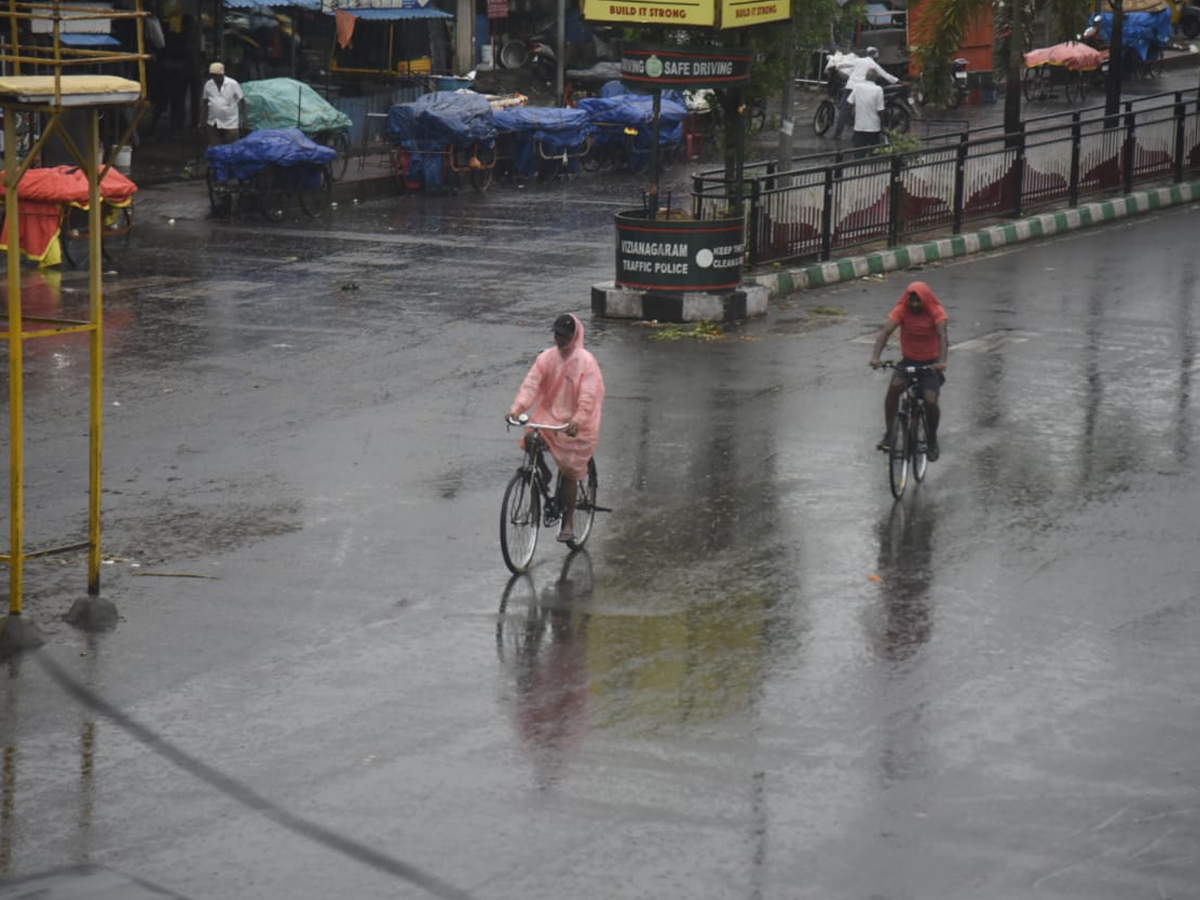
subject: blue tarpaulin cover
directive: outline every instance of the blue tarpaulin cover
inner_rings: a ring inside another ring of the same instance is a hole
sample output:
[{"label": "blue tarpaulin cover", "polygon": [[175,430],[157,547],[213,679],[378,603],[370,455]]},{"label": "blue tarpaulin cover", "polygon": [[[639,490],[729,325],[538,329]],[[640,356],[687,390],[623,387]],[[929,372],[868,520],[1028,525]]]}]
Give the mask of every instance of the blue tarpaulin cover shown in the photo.
[{"label": "blue tarpaulin cover", "polygon": [[[1151,46],[1161,48],[1172,40],[1172,12],[1169,6],[1155,12],[1125,12],[1122,33],[1123,46],[1133,48],[1143,60],[1147,59]],[[1111,44],[1112,32],[1112,13],[1103,13],[1098,16],[1097,31],[1105,42]]]},{"label": "blue tarpaulin cover", "polygon": [[439,91],[424,95],[412,102],[393,105],[388,112],[387,134],[394,144],[409,154],[406,174],[432,190],[440,189],[443,183],[444,153],[456,146],[465,148],[476,143],[490,148],[495,142],[496,128],[490,103],[483,95],[468,91]]},{"label": "blue tarpaulin cover", "polygon": [[271,163],[281,167],[304,166],[317,167],[331,162],[338,155],[335,149],[317,144],[297,128],[283,129],[268,129],[256,131],[231,144],[214,146],[206,149],[205,155],[209,165],[214,167],[218,180],[249,179]]},{"label": "blue tarpaulin cover", "polygon": [[493,141],[496,135],[496,128],[490,103],[483,95],[468,91],[429,93],[412,102],[393,105],[388,112],[387,132],[393,143],[411,151],[442,151],[453,145]]},{"label": "blue tarpaulin cover", "polygon": [[[582,98],[578,102],[578,108],[585,111],[596,128],[594,141],[601,146],[625,140],[623,126],[637,127],[638,134],[634,141],[634,150],[648,150],[651,143],[653,115],[653,98],[649,95],[626,93],[612,96]],[[689,114],[685,105],[665,95],[661,99],[659,134],[659,146],[679,144],[682,140],[684,123]]]},{"label": "blue tarpaulin cover", "polygon": [[[494,120],[501,139],[510,139],[512,143],[511,152],[513,169],[518,174],[528,176],[536,175],[539,153],[544,157],[557,156],[565,152],[570,156],[577,157],[591,132],[590,115],[583,109],[532,107],[511,107],[494,112]],[[578,159],[569,157],[566,169],[569,174],[578,168]]]}]

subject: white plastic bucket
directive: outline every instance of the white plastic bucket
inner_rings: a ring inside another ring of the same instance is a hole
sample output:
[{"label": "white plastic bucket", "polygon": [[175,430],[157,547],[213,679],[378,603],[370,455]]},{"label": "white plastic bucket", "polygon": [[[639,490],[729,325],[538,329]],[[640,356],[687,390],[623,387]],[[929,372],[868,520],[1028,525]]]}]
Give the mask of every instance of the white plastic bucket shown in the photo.
[{"label": "white plastic bucket", "polygon": [[113,162],[114,167],[120,172],[127,175],[130,173],[132,162],[132,147],[128,145],[123,145],[119,147],[114,147]]}]

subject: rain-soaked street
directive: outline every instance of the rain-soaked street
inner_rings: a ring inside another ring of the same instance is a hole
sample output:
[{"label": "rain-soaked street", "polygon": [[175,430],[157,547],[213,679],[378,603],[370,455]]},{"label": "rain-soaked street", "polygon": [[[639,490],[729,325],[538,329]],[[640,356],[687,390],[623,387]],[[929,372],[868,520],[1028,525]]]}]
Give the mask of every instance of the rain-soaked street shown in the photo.
[{"label": "rain-soaked street", "polygon": [[[590,318],[590,285],[613,277],[613,211],[638,204],[636,179],[496,189],[487,194],[346,201],[322,224],[209,221],[201,194],[168,186],[142,192],[135,246],[109,283],[106,311],[104,593],[122,613],[115,631],[89,636],[60,620],[87,585],[81,556],[29,563],[26,606],[48,644],[0,667],[0,897],[22,897],[36,874],[89,863],[189,900],[467,897],[489,900],[648,898],[800,900],[1194,899],[1200,879],[1200,557],[1197,553],[1197,257],[1186,250],[1197,216],[1192,206],[991,255],[774,300],[768,317],[728,329],[722,340],[652,340],[653,327]],[[603,513],[585,550],[570,557],[545,533],[531,575],[510,580],[497,543],[500,496],[520,453],[501,419],[558,311],[578,312],[609,386],[598,462]],[[878,441],[886,377],[867,367],[873,333],[911,278],[928,280],[949,308],[952,353],[943,402],[942,456],[919,489],[893,504]],[[26,347],[30,546],[79,541],[86,534],[86,343],[80,335]],[[27,274],[27,309],[67,313],[87,302],[81,275]]]}]

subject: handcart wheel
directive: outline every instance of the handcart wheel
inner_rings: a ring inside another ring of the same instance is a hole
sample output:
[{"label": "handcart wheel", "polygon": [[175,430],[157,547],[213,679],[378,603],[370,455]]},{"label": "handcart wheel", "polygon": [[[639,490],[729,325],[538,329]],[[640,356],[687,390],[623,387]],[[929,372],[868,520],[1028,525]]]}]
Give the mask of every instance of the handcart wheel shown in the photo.
[{"label": "handcart wheel", "polygon": [[254,175],[251,186],[258,210],[268,220],[276,222],[283,219],[289,204],[290,194],[285,185],[282,170],[274,165],[268,165]]},{"label": "handcart wheel", "polygon": [[303,212],[311,218],[319,217],[329,209],[331,202],[333,177],[330,164],[326,164],[314,172],[310,173],[303,173],[298,192],[299,203]]},{"label": "handcart wheel", "polygon": [[1074,73],[1076,81],[1076,95],[1078,102],[1083,103],[1086,101],[1089,91],[1089,77],[1092,73],[1082,72]]},{"label": "handcart wheel", "polygon": [[538,179],[542,181],[552,181],[564,172],[563,153],[556,153],[552,151],[547,151],[543,145],[543,141],[539,140],[534,142],[536,172]]},{"label": "handcart wheel", "polygon": [[600,146],[597,142],[594,136],[589,136],[587,148],[581,159],[581,165],[584,171],[591,172],[596,172],[603,168],[606,163],[608,154],[607,149]]},{"label": "handcart wheel", "polygon": [[1067,102],[1071,103],[1082,100],[1080,93],[1082,89],[1082,83],[1075,72],[1067,72],[1064,81],[1064,91]]},{"label": "handcart wheel", "polygon": [[330,177],[334,180],[341,180],[345,175],[349,162],[349,138],[345,131],[332,134],[327,140],[327,145],[336,151],[337,155],[330,164]]},{"label": "handcart wheel", "polygon": [[214,214],[222,214],[226,211],[220,207],[225,206],[229,195],[219,190],[215,168],[209,165],[206,174],[206,179],[208,195],[211,209]]},{"label": "handcart wheel", "polygon": [[[133,204],[117,208],[102,203],[102,228],[101,239],[102,257],[108,265],[118,265],[130,245],[133,222]],[[88,267],[90,255],[88,211],[71,205],[64,215],[60,236],[63,256],[72,267],[81,269]]]},{"label": "handcart wheel", "polygon": [[393,152],[393,171],[400,193],[420,191],[421,185],[420,179],[409,175],[412,161],[410,152],[396,148]]},{"label": "handcart wheel", "polygon": [[477,191],[483,191],[490,185],[496,161],[496,152],[494,144],[475,143],[468,145],[454,146],[447,156],[447,164],[450,170],[448,176],[455,177],[463,173],[468,173],[473,188]]},{"label": "handcart wheel", "polygon": [[643,133],[642,129],[638,129],[636,133],[623,135],[623,141],[622,146],[624,150],[625,162],[629,171],[635,174],[643,172],[649,166],[651,146],[651,136]]},{"label": "handcart wheel", "polygon": [[1024,69],[1022,77],[1022,88],[1024,96],[1027,101],[1032,102],[1038,98],[1040,91],[1041,67],[1033,67]]},{"label": "handcart wheel", "polygon": [[476,191],[486,190],[491,185],[497,158],[497,153],[494,145],[477,147],[471,170],[471,182]]}]

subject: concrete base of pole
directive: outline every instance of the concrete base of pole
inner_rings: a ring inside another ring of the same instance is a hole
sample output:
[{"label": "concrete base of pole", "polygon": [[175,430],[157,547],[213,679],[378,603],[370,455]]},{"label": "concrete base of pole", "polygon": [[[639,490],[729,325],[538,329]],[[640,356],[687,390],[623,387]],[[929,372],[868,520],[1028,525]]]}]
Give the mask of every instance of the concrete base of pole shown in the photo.
[{"label": "concrete base of pole", "polygon": [[87,597],[76,601],[67,614],[66,621],[86,631],[102,631],[114,628],[120,618],[116,606],[111,601],[98,597]]},{"label": "concrete base of pole", "polygon": [[18,615],[8,615],[0,619],[0,657],[27,650],[35,649],[43,645],[45,641],[35,623]]},{"label": "concrete base of pole", "polygon": [[663,322],[731,322],[767,314],[769,293],[767,287],[756,285],[744,285],[733,291],[713,293],[705,292],[656,292],[621,288],[610,282],[593,285],[591,307],[593,315],[600,317],[658,321]]}]

